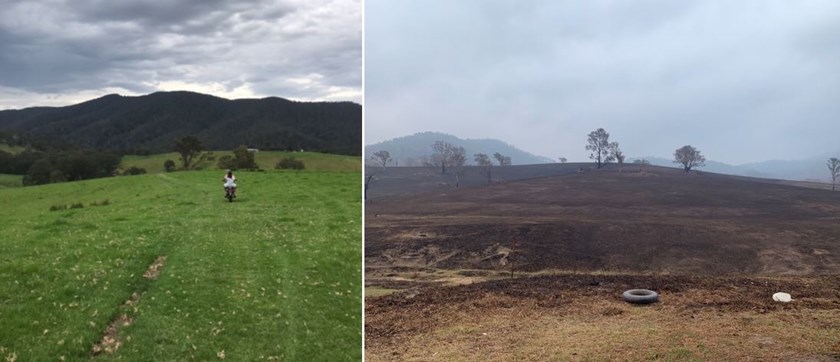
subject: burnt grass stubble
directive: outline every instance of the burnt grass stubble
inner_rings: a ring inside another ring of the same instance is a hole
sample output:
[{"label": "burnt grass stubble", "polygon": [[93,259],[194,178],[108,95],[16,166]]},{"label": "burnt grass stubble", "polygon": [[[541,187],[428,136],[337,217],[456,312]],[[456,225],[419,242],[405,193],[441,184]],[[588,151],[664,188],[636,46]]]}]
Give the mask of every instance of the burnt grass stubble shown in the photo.
[{"label": "burnt grass stubble", "polygon": [[[408,334],[428,332],[442,311],[491,300],[497,295],[502,308],[525,306],[555,309],[589,297],[619,300],[623,290],[642,287],[660,292],[663,304],[671,303],[686,311],[702,309],[724,312],[753,311],[760,313],[801,309],[840,310],[840,194],[778,182],[652,167],[646,172],[613,169],[557,174],[535,178],[533,166],[525,179],[455,189],[436,183],[383,178],[378,186],[387,191],[366,205],[366,284],[404,291],[366,300],[366,341],[372,348]],[[497,273],[508,270],[510,261],[523,273],[511,279],[490,280],[467,285],[445,286],[440,282],[388,277],[438,270],[484,270]],[[796,303],[776,303],[769,297],[779,290],[793,294]],[[701,290],[710,298],[674,298]],[[547,270],[561,270],[555,274],[539,275],[527,274]],[[510,240],[517,238],[516,253],[510,254]],[[425,185],[421,194],[410,188]]]}]

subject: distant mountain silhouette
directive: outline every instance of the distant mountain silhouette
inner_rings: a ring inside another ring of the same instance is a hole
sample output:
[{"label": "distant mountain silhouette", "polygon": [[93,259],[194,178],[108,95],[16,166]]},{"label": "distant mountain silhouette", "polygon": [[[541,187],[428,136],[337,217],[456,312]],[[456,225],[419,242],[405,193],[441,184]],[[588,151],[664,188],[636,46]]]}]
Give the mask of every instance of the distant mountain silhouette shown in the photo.
[{"label": "distant mountain silhouette", "polygon": [[0,129],[23,131],[49,138],[57,138],[82,147],[125,152],[147,151],[156,153],[169,152],[175,139],[187,135],[194,135],[201,139],[209,149],[231,149],[240,145],[261,149],[290,150],[303,149],[309,151],[357,155],[361,153],[362,125],[362,106],[351,102],[298,102],[275,97],[259,99],[243,99],[231,100],[193,92],[178,91],[153,93],[145,96],[130,97],[113,94],[79,104],[62,107],[41,107],[0,111]]},{"label": "distant mountain silhouette", "polygon": [[419,159],[432,153],[431,145],[437,141],[442,141],[465,148],[467,164],[474,164],[474,153],[487,153],[493,160],[492,155],[497,152],[510,158],[513,165],[548,163],[555,162],[551,159],[526,152],[500,140],[494,139],[462,139],[452,135],[435,132],[421,132],[413,135],[401,137],[386,141],[366,146],[365,151],[368,158],[375,152],[382,150],[387,150],[393,159],[401,166],[418,166]]},{"label": "distant mountain silhouette", "polygon": [[[733,175],[766,178],[807,181],[831,182],[826,162],[831,157],[840,157],[840,152],[835,156],[827,155],[810,157],[802,160],[774,160],[738,165],[732,165],[720,162],[706,160],[706,166],[697,169],[703,171]],[[655,165],[669,167],[682,167],[669,159],[658,157],[640,157]],[[631,158],[626,162],[633,162],[636,158]]]}]

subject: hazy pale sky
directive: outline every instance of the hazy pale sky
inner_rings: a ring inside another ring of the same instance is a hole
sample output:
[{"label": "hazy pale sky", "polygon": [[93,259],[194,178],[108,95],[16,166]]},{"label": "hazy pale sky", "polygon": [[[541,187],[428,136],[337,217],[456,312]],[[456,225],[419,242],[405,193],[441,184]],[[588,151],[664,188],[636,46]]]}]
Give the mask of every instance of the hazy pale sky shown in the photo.
[{"label": "hazy pale sky", "polygon": [[682,1],[660,0],[623,1],[365,0],[365,144],[369,144],[422,131],[439,131],[465,138],[497,138],[542,156],[587,161],[586,134],[599,127],[605,128],[628,156],[671,156],[674,150],[687,143],[699,149],[708,159],[736,164],[773,159],[797,159],[840,150],[840,0],[772,1]]},{"label": "hazy pale sky", "polygon": [[189,90],[230,98],[246,98],[275,96],[299,100],[362,101],[362,0],[141,0],[123,1],[101,0],[0,0],[0,109],[19,108],[36,105],[68,105],[114,92],[129,96],[163,90]]}]

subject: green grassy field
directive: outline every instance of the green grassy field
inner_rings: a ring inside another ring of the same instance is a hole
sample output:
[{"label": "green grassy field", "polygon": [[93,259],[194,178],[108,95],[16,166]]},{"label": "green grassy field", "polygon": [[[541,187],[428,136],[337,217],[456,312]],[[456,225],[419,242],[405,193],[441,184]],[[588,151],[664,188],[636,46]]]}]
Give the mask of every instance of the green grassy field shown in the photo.
[{"label": "green grassy field", "polygon": [[7,152],[7,153],[16,154],[24,151],[25,149],[24,147],[16,146],[12,146],[6,143],[0,143],[0,151]]},{"label": "green grassy field", "polygon": [[[239,198],[231,204],[224,199],[217,171],[194,171],[100,179],[34,187],[1,189],[0,264],[0,359],[23,361],[46,360],[218,360],[361,360],[361,174],[354,172],[239,172]],[[131,321],[117,330],[116,340],[121,344],[115,353],[94,355],[93,350],[113,320]],[[146,270],[160,255],[167,258],[157,279],[144,278]],[[57,205],[67,205],[67,210],[49,211]],[[68,208],[79,202],[83,208]]]},{"label": "green grassy field", "polygon": [[[305,165],[305,171],[338,171],[361,172],[361,156],[352,156],[305,152],[261,151],[255,154],[255,160],[262,169],[270,170],[274,169],[277,162],[286,157],[293,157],[303,161]],[[169,153],[144,156],[127,155],[123,157],[121,168],[126,169],[133,166],[143,168],[149,173],[158,173],[164,171],[163,165],[166,160],[172,160],[180,166],[179,156],[175,153]],[[232,155],[231,151],[213,151],[214,155],[217,159],[225,155]],[[205,169],[217,169],[216,161],[204,163]]]},{"label": "green grassy field", "polygon": [[0,189],[6,188],[17,187],[22,187],[22,182],[23,176],[19,175],[0,174]]}]

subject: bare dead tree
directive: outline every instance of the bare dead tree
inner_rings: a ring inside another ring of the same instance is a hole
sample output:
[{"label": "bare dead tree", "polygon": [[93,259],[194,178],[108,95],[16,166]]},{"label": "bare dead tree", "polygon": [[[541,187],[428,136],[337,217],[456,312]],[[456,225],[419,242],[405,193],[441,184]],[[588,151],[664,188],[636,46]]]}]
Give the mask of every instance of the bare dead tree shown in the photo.
[{"label": "bare dead tree", "polygon": [[493,163],[487,154],[482,153],[478,153],[473,155],[476,163],[481,170],[487,178],[488,183],[492,183],[492,178],[491,176]]},{"label": "bare dead tree", "polygon": [[511,164],[511,159],[509,156],[505,156],[499,153],[500,152],[495,152],[493,156],[498,162],[500,167],[501,166],[510,166]]},{"label": "bare dead tree", "polygon": [[453,145],[447,142],[441,141],[436,141],[432,146],[433,153],[429,158],[429,163],[441,168],[441,173],[446,173],[447,168],[452,167],[460,167],[464,165],[466,161],[465,151],[463,147]]},{"label": "bare dead tree", "polygon": [[705,157],[701,155],[699,150],[689,145],[685,145],[675,151],[674,156],[674,163],[682,164],[686,172],[690,172],[692,168],[697,167],[701,167],[705,165]]},{"label": "bare dead tree", "polygon": [[369,170],[366,170],[366,174],[364,185],[364,193],[363,191],[364,200],[367,200],[367,193],[369,188],[372,183],[373,179],[375,175],[375,172],[369,172]]},{"label": "bare dead tree", "polygon": [[623,165],[626,157],[620,149],[619,146],[618,142],[614,142],[610,143],[610,157],[614,159],[618,162],[620,173],[623,169]]},{"label": "bare dead tree", "polygon": [[830,158],[826,164],[830,172],[832,183],[832,191],[835,191],[835,187],[837,179],[840,178],[840,159],[836,158]]},{"label": "bare dead tree", "polygon": [[380,150],[380,151],[373,153],[373,155],[372,159],[383,168],[385,168],[388,162],[392,160],[390,153],[386,150]]}]

